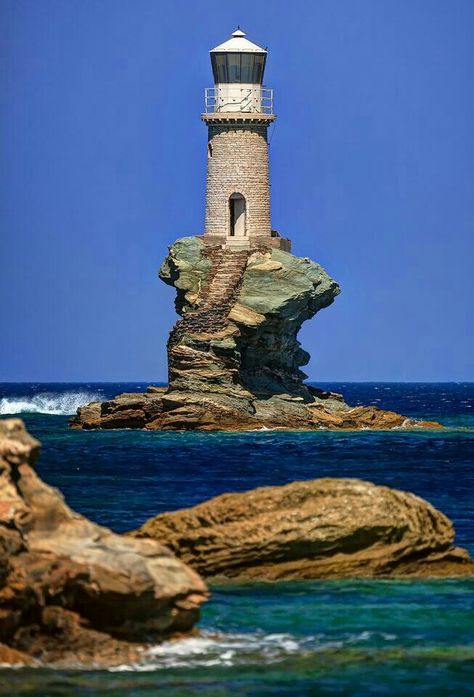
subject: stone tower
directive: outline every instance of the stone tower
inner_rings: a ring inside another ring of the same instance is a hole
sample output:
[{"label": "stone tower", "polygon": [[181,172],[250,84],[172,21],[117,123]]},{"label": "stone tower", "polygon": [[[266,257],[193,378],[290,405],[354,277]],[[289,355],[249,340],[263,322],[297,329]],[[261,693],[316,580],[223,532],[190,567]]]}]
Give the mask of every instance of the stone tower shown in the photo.
[{"label": "stone tower", "polygon": [[205,231],[202,239],[206,244],[233,249],[250,249],[263,246],[280,248],[290,251],[290,242],[271,229],[267,128],[276,118],[273,112],[273,90],[262,86],[267,51],[245,38],[244,32],[237,28],[230,39],[210,51],[215,86],[205,90],[205,112],[201,117],[208,127],[208,144]]}]

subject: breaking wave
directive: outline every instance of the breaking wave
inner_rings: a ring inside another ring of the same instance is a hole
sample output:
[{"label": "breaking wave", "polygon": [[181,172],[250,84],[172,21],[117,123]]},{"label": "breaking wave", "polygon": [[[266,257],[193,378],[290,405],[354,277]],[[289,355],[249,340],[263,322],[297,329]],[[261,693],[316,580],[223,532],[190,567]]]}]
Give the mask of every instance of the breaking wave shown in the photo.
[{"label": "breaking wave", "polygon": [[0,399],[0,415],[9,415],[25,413],[36,413],[52,415],[74,415],[78,407],[90,402],[99,400],[104,397],[97,393],[81,391],[83,392],[65,392],[61,394],[55,393],[41,393],[34,396],[6,397]]},{"label": "breaking wave", "polygon": [[251,665],[256,663],[260,665],[279,663],[292,656],[313,657],[317,654],[323,655],[328,651],[337,651],[355,646],[362,648],[374,639],[386,645],[392,643],[397,637],[392,634],[365,631],[353,634],[349,633],[337,640],[321,635],[299,637],[286,633],[263,634],[258,632],[246,634],[219,634],[203,631],[201,636],[172,641],[151,647],[144,652],[142,661],[134,664],[123,664],[109,669],[110,672],[134,671],[145,672],[163,669],[224,667]]}]

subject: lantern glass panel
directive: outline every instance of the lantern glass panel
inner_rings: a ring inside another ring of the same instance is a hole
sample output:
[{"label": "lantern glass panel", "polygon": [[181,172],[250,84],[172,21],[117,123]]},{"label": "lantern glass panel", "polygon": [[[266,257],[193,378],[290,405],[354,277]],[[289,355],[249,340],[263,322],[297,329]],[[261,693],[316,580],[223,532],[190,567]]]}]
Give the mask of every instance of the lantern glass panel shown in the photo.
[{"label": "lantern glass panel", "polygon": [[265,62],[265,55],[259,54],[255,54],[255,62],[253,68],[253,76],[251,82],[257,84],[261,84],[263,79],[263,74]]},{"label": "lantern glass panel", "polygon": [[241,69],[240,65],[241,59],[241,54],[237,53],[228,53],[227,57],[228,83],[237,83],[241,82],[240,76],[241,74]]},{"label": "lantern glass panel", "polygon": [[214,81],[217,83],[224,83],[228,82],[227,71],[227,65],[226,58],[224,54],[212,54],[212,64],[214,76]]},{"label": "lantern glass panel", "polygon": [[248,53],[241,55],[241,83],[251,83],[255,81],[253,81],[254,55]]}]

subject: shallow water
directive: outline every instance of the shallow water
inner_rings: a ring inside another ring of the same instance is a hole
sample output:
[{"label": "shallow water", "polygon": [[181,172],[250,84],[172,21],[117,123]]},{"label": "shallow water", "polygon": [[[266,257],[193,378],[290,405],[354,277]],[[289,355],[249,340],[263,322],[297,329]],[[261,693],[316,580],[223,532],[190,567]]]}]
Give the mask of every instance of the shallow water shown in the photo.
[{"label": "shallow water", "polygon": [[[0,695],[121,695],[134,696],[162,694],[174,697],[189,695],[230,696],[297,695],[465,695],[472,694],[474,675],[474,578],[460,580],[422,581],[337,581],[267,584],[245,584],[213,588],[213,596],[203,612],[200,637],[156,647],[141,668],[124,666],[122,671],[0,670]],[[474,550],[473,452],[474,438],[474,384],[341,384],[326,386],[343,393],[350,403],[373,403],[413,416],[437,419],[450,427],[445,431],[413,432],[306,433],[269,431],[242,434],[150,433],[140,431],[86,432],[67,430],[67,416],[88,394],[91,399],[147,387],[142,385],[0,385],[0,413],[18,412],[44,446],[37,470],[46,481],[60,487],[72,507],[120,532],[132,528],[156,513],[194,504],[218,493],[323,476],[353,476],[415,492],[445,512],[456,523],[457,542]]]}]

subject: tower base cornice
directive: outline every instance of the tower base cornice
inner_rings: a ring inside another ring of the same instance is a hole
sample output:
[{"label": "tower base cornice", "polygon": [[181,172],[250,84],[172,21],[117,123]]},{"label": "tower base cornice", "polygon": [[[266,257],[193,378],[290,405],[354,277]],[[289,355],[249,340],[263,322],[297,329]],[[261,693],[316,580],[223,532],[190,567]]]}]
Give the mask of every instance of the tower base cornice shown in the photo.
[{"label": "tower base cornice", "polygon": [[257,112],[214,112],[210,113],[203,113],[200,118],[207,124],[260,124],[264,124],[268,125],[276,120],[276,115]]}]

